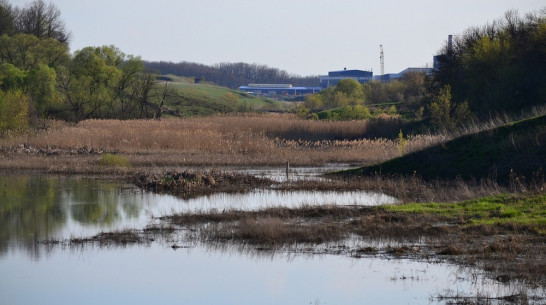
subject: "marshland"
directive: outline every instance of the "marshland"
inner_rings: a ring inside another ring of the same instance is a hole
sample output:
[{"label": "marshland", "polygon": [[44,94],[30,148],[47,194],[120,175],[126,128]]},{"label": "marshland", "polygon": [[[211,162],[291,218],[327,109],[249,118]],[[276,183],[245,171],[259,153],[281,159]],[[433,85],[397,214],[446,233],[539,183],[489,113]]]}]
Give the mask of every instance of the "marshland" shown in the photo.
[{"label": "marshland", "polygon": [[[223,63],[208,66],[194,63],[147,62],[112,45],[69,51],[69,37],[55,5],[36,0],[22,9],[0,0],[0,271],[0,304],[110,303],[299,304],[546,304],[546,199],[544,173],[546,162],[546,73],[544,48],[546,16],[544,10],[522,16],[511,10],[501,19],[450,37],[434,58],[434,68],[409,68],[398,74],[365,80],[350,77],[304,95],[281,90],[294,86],[316,86],[321,80],[314,76],[302,77],[259,64]],[[34,33],[28,23],[38,16],[60,28],[46,33]],[[280,90],[243,92],[244,84],[272,84]]]},{"label": "marshland", "polygon": [[[546,267],[544,260],[545,235],[543,182],[538,180],[518,181],[516,176],[506,185],[486,176],[474,181],[459,179],[425,179],[417,175],[394,176],[375,174],[352,176],[338,170],[373,164],[443,145],[460,135],[430,134],[406,137],[403,150],[398,138],[359,135],[374,133],[378,125],[383,130],[399,128],[399,120],[334,122],[308,121],[286,114],[247,114],[201,118],[129,121],[92,120],[74,124],[52,121],[47,129],[4,138],[2,142],[2,202],[7,203],[2,210],[4,239],[2,264],[11,264],[23,253],[33,260],[44,261],[91,259],[115,264],[116,257],[127,255],[130,260],[140,260],[149,252],[159,261],[176,253],[198,265],[204,251],[221,264],[247,260],[261,268],[270,268],[287,259],[299,268],[318,268],[326,276],[334,276],[324,265],[369,265],[352,271],[372,274],[378,270],[391,270],[384,282],[394,290],[400,281],[412,287],[438,285],[434,288],[413,293],[417,304],[425,300],[440,304],[447,300],[474,300],[496,304],[511,299],[532,304],[543,302]],[[328,298],[313,288],[308,301]],[[452,281],[460,282],[458,290],[450,290]],[[481,128],[490,133],[495,128],[490,124]],[[43,272],[56,264],[46,263]],[[371,293],[367,289],[352,293]],[[159,271],[147,271],[159,277]],[[339,292],[329,289],[327,294]]]}]

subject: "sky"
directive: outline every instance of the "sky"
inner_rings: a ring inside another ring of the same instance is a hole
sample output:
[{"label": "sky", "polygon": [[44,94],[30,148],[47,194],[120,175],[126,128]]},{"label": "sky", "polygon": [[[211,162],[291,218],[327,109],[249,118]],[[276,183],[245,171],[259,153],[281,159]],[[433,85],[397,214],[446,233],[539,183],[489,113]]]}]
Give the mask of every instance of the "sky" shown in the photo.
[{"label": "sky", "polygon": [[[70,48],[72,52],[88,46],[114,45],[127,54],[134,55],[150,61],[194,62],[209,65],[224,62],[241,62],[261,64],[280,69],[300,76],[323,75],[330,71],[346,69],[372,70],[375,75],[380,74],[380,44],[384,50],[385,73],[397,73],[408,67],[424,67],[432,65],[432,58],[447,40],[448,34],[461,35],[468,27],[484,25],[503,16],[508,10],[516,10],[522,15],[528,12],[537,12],[546,7],[546,1],[542,0],[344,0],[123,0],[95,0],[91,1],[69,0],[44,1],[53,3],[60,9],[62,18],[71,34]],[[31,0],[8,0],[14,6],[25,7]]]}]

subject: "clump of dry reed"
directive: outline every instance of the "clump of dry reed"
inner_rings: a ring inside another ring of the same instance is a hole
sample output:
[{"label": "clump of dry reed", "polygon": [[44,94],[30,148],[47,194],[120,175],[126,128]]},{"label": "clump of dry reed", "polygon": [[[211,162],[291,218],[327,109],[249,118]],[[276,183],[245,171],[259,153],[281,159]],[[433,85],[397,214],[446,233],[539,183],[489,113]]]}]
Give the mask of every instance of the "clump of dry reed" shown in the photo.
[{"label": "clump of dry reed", "polygon": [[274,183],[271,180],[238,173],[229,173],[216,171],[200,172],[186,171],[179,172],[173,171],[160,174],[142,173],[135,175],[131,182],[135,183],[140,188],[159,193],[167,193],[180,196],[186,198],[199,196],[216,192],[244,192],[256,188],[269,186]]}]

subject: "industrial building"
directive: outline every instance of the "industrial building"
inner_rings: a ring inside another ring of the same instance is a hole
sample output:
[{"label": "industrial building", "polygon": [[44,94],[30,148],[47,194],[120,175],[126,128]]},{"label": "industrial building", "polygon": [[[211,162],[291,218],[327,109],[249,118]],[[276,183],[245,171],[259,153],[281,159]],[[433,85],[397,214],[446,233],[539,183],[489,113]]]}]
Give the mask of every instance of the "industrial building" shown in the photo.
[{"label": "industrial building", "polygon": [[324,89],[331,86],[336,86],[339,81],[343,79],[356,79],[359,83],[363,84],[368,82],[373,79],[373,72],[369,71],[359,70],[348,70],[346,69],[339,71],[332,71],[327,74],[329,75],[319,76],[320,82],[320,87]]},{"label": "industrial building", "polygon": [[381,75],[377,75],[372,79],[379,81],[388,82],[392,80],[401,79],[404,75],[404,74],[412,72],[423,73],[429,75],[433,72],[431,68],[412,68],[410,67],[398,73],[392,73]]},{"label": "industrial building", "polygon": [[336,86],[339,81],[343,79],[354,79],[363,84],[370,82],[371,80],[387,82],[393,80],[402,78],[406,73],[413,72],[425,73],[428,75],[433,72],[431,68],[412,68],[410,67],[398,73],[392,73],[380,75],[373,75],[373,72],[369,71],[359,70],[350,70],[332,71],[327,74],[329,75],[319,76],[320,80],[320,85],[322,89],[333,86]]},{"label": "industrial building", "polygon": [[296,96],[300,95],[313,94],[318,92],[323,88],[319,87],[295,87],[290,84],[248,84],[248,86],[239,86],[238,90],[257,95],[280,96]]},{"label": "industrial building", "polygon": [[332,71],[328,72],[328,75],[319,76],[320,83],[320,87],[296,87],[291,84],[249,84],[246,86],[241,86],[237,89],[241,91],[256,95],[277,96],[298,96],[317,93],[323,89],[337,85],[340,80],[345,79],[354,79],[363,84],[367,83],[373,80],[378,81],[387,82],[402,78],[404,74],[411,72],[417,72],[429,74],[433,72],[431,68],[408,68],[400,72],[374,76],[372,71],[358,70],[348,70]]}]

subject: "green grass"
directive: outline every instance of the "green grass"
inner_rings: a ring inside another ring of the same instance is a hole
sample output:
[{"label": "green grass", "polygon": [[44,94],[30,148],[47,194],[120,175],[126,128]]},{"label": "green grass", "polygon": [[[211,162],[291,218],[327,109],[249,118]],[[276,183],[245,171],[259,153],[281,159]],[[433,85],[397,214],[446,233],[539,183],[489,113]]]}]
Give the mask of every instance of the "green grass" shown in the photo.
[{"label": "green grass", "polygon": [[[270,99],[256,97],[246,93],[219,86],[205,82],[198,83],[194,83],[193,79],[185,78],[170,75],[166,77],[171,80],[168,85],[173,86],[179,97],[169,99],[166,104],[171,109],[180,111],[181,114],[186,117],[211,115],[219,113],[238,112],[246,112],[279,107],[279,103]],[[238,100],[236,103],[231,103],[226,100],[226,95],[229,93]]]},{"label": "green grass", "polygon": [[131,164],[128,159],[124,156],[117,155],[108,153],[104,153],[99,161],[99,164],[103,166],[120,167],[131,167]]},{"label": "green grass", "polygon": [[539,195],[524,197],[520,197],[512,195],[496,195],[498,196],[487,197],[456,203],[414,203],[384,206],[383,208],[390,211],[407,213],[430,214],[435,214],[465,219],[474,225],[516,224],[518,225],[537,226],[541,227],[540,231],[546,234],[546,195]]}]

